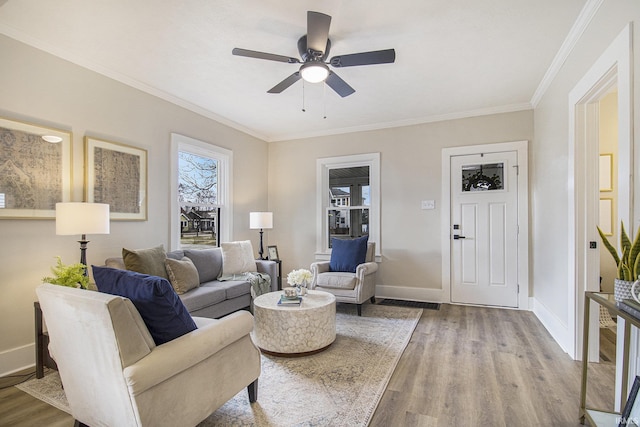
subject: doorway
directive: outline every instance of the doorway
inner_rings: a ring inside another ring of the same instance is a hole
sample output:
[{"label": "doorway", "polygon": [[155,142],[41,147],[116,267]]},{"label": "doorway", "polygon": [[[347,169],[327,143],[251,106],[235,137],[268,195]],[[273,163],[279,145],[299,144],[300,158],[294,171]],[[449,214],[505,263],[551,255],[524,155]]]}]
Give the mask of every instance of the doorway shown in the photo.
[{"label": "doorway", "polygon": [[[617,175],[617,165],[619,157],[618,142],[618,100],[617,87],[613,88],[598,101],[598,128],[599,170],[598,176],[599,210],[598,225],[607,239],[616,247],[618,247],[620,226],[617,222],[617,192],[618,188]],[[604,363],[610,363],[615,364],[616,358],[617,330],[616,320],[605,307],[600,306],[599,321],[600,338],[599,343],[599,362]],[[614,281],[617,276],[617,268],[615,260],[602,245],[600,249],[599,272],[599,290],[608,293],[614,293]]]},{"label": "doorway", "polygon": [[517,209],[518,190],[517,151],[471,154],[451,157],[451,220],[453,232],[452,241],[452,267],[451,300],[455,303],[472,304],[516,308],[518,304],[517,264],[518,252],[517,242],[518,238]]},{"label": "doorway", "polygon": [[[612,178],[617,184],[616,217],[611,221],[618,226],[622,220],[632,230],[631,222],[633,207],[632,189],[633,173],[631,103],[632,98],[631,83],[631,27],[627,26],[616,38],[569,94],[569,149],[568,254],[569,265],[575,267],[569,269],[568,292],[568,341],[563,340],[565,349],[575,360],[580,358],[579,351],[582,347],[583,304],[585,291],[600,291],[600,238],[597,232],[600,207],[599,174],[592,172],[599,170],[599,136],[598,132],[600,100],[617,87],[618,131],[617,176]],[[598,318],[592,318],[589,357],[589,361],[598,361]]]},{"label": "doorway", "polygon": [[443,302],[528,309],[529,295],[528,270],[528,190],[527,141],[509,142],[442,149],[442,276]]}]

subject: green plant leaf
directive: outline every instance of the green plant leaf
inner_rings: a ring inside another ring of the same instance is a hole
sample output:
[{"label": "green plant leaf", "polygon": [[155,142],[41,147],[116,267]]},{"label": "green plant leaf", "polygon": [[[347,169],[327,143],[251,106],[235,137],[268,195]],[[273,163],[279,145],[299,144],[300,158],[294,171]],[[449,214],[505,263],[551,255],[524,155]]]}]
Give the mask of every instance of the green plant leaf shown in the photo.
[{"label": "green plant leaf", "polygon": [[48,283],[71,287],[81,287],[87,290],[89,283],[89,278],[84,274],[86,267],[84,264],[78,263],[67,265],[63,264],[61,259],[58,255],[57,261],[55,266],[51,267],[52,276],[45,277],[41,280],[45,283]]},{"label": "green plant leaf", "polygon": [[619,266],[620,262],[620,258],[617,252],[617,251],[607,238],[599,227],[597,227],[597,229],[599,233],[603,243],[613,257],[616,263],[616,266]]},{"label": "green plant leaf", "polygon": [[[631,250],[631,242],[624,226],[624,224],[621,220],[621,238],[620,236],[621,244],[621,248],[623,253],[623,257],[622,258],[625,262],[628,266],[629,264],[629,260],[628,258],[630,254]],[[626,251],[626,256],[624,255],[625,253]]]},{"label": "green plant leaf", "polygon": [[622,280],[629,281],[633,281],[631,270],[627,265],[623,264],[621,264],[622,266],[623,276]]},{"label": "green plant leaf", "polygon": [[629,257],[629,261],[628,265],[632,268],[632,271],[634,279],[633,280],[637,279],[636,269],[636,265],[640,254],[640,226],[636,233],[635,238],[631,247]]}]

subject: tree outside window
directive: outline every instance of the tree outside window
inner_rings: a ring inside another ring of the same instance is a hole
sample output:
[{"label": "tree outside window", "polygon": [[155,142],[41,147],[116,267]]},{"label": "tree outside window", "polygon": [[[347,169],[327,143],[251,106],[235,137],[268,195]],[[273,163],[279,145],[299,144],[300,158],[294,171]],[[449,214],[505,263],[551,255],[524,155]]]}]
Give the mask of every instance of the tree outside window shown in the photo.
[{"label": "tree outside window", "polygon": [[217,159],[207,157],[184,151],[178,151],[178,197],[180,212],[180,239],[181,247],[204,246],[219,246],[220,208],[218,197],[218,176],[219,164]]}]

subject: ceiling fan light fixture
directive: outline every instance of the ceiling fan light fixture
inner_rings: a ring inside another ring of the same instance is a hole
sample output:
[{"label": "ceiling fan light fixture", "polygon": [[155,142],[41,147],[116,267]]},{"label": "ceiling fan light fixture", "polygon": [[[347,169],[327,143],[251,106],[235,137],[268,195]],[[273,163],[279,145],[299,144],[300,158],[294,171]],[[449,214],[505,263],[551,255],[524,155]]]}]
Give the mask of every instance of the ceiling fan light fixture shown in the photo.
[{"label": "ceiling fan light fixture", "polygon": [[300,69],[300,74],[302,78],[306,81],[310,83],[317,83],[325,81],[329,74],[329,69],[327,65],[321,62],[310,62],[302,65]]}]

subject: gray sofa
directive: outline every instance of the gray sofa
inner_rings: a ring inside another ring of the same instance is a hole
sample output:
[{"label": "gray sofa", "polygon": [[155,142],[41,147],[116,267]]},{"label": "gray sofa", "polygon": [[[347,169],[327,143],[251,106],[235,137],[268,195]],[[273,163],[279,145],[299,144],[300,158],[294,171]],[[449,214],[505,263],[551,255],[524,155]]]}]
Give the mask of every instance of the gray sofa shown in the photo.
[{"label": "gray sofa", "polygon": [[[221,274],[223,261],[221,248],[212,248],[208,249],[189,249],[166,252],[166,257],[179,260],[186,256],[192,261],[198,271],[200,282],[199,286],[179,295],[184,305],[192,316],[212,318],[219,318],[235,311],[248,308],[251,303],[251,286],[248,281],[238,280],[219,281],[218,278]],[[277,290],[277,275],[276,262],[256,260],[257,271],[268,274],[271,279],[271,291]],[[104,262],[107,267],[125,269],[123,257],[111,257]]]}]

